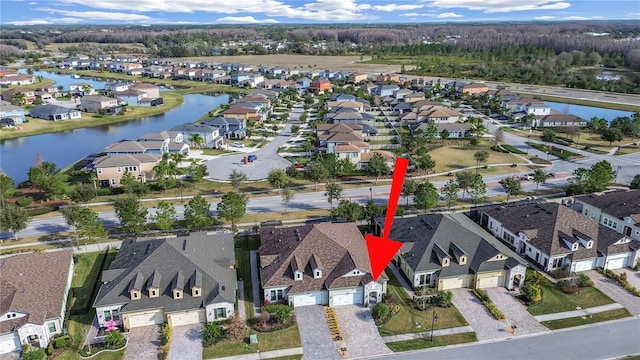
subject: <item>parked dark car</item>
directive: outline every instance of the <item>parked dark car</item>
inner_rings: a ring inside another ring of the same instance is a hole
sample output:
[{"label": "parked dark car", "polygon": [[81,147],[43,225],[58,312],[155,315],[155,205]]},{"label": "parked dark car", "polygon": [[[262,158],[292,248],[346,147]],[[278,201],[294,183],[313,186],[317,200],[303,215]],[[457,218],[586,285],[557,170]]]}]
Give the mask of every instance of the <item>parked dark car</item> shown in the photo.
[{"label": "parked dark car", "polygon": [[247,159],[249,162],[253,162],[253,161],[257,160],[257,156],[252,154],[250,155],[248,155]]}]

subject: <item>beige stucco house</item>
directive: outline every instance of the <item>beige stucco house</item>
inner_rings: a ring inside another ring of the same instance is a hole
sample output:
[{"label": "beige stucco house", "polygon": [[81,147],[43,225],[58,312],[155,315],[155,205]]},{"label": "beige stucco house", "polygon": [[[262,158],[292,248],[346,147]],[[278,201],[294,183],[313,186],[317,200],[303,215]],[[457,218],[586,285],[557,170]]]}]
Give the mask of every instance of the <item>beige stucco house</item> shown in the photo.
[{"label": "beige stucco house", "polygon": [[141,154],[118,154],[107,156],[103,156],[96,159],[88,166],[88,170],[95,170],[99,184],[103,187],[119,187],[123,175],[127,172],[131,173],[135,178],[142,182],[155,178],[153,169],[162,159],[162,154],[149,154],[143,153]]}]

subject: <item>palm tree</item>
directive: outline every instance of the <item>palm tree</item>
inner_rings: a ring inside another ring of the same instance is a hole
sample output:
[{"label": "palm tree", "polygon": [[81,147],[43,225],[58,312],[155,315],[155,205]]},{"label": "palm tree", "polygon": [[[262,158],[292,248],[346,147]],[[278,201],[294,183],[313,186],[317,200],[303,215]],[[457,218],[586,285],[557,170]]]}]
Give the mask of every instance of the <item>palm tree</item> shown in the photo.
[{"label": "palm tree", "polygon": [[535,193],[537,196],[539,186],[541,183],[545,183],[548,177],[548,174],[542,169],[535,169],[533,173],[533,179],[532,179],[536,184],[536,188]]},{"label": "palm tree", "polygon": [[202,137],[199,133],[191,133],[189,136],[189,140],[191,143],[193,145],[197,147],[204,143],[204,139]]},{"label": "palm tree", "polygon": [[326,189],[325,196],[327,196],[329,203],[330,203],[331,211],[333,211],[333,200],[339,200],[342,194],[343,189],[341,185],[338,183],[333,182],[329,182],[325,185]]},{"label": "palm tree", "polygon": [[11,96],[12,102],[13,102],[18,105],[24,105],[26,102],[26,96],[24,93],[20,92],[16,92]]}]

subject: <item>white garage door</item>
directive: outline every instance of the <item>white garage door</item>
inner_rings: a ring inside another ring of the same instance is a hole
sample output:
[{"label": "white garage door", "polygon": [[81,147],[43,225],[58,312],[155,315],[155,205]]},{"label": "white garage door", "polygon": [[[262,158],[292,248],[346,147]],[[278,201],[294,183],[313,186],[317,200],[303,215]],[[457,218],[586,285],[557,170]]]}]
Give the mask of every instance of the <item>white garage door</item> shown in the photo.
[{"label": "white garage door", "polygon": [[444,290],[454,289],[458,288],[462,288],[464,282],[463,278],[460,277],[458,278],[441,279],[441,289]]},{"label": "white garage door", "polygon": [[164,323],[164,318],[162,310],[155,311],[151,311],[143,313],[133,314],[128,316],[129,322],[129,327],[131,328],[143,326],[156,325],[160,325]]},{"label": "white garage door", "polygon": [[311,292],[313,293],[297,294],[293,295],[293,306],[296,307],[314,305],[323,305],[322,297],[323,299],[322,292]]},{"label": "white garage door", "polygon": [[592,265],[593,261],[581,261],[575,263],[575,267],[574,271],[577,272],[589,270],[593,268]]},{"label": "white garage door", "polygon": [[478,283],[478,288],[487,288],[503,286],[504,284],[504,278],[500,276],[491,276],[493,277],[489,277],[481,278]]},{"label": "white garage door", "polygon": [[625,259],[627,258],[620,258],[616,259],[613,259],[608,261],[607,265],[607,269],[617,269],[621,268],[625,266]]},{"label": "white garage door", "polygon": [[21,348],[19,338],[16,331],[16,333],[11,333],[0,336],[0,354],[10,353],[11,352],[20,351]]},{"label": "white garage door", "polygon": [[204,310],[194,310],[192,311],[184,312],[180,313],[168,314],[167,316],[169,325],[173,327],[183,325],[196,324],[205,322],[204,315]]},{"label": "white garage door", "polygon": [[363,287],[359,287],[351,290],[342,290],[338,292],[332,292],[331,297],[330,306],[334,306],[349,305],[355,304],[359,305],[363,304]]}]

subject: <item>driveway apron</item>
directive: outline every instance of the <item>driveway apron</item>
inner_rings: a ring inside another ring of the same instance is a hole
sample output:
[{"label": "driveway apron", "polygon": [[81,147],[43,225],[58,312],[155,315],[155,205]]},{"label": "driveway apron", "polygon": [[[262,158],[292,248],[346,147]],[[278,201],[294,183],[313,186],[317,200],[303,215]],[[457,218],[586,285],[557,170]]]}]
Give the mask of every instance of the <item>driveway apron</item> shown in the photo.
[{"label": "driveway apron", "polygon": [[[634,316],[640,315],[640,299],[629,292],[612,280],[594,270],[589,270],[584,273],[592,279],[594,286],[615,301],[623,306]],[[627,277],[635,276],[637,274],[627,272]]]},{"label": "driveway apron", "polygon": [[473,294],[467,289],[452,289],[453,297],[452,302],[476,333],[478,340],[484,340],[506,338],[513,335],[506,331],[507,324],[496,320]]},{"label": "driveway apron", "polygon": [[132,328],[129,335],[129,341],[126,350],[124,360],[157,360],[158,356],[158,348],[160,345],[161,331],[161,327],[157,325],[150,325],[152,326],[147,326]]},{"label": "driveway apron", "polygon": [[192,324],[190,325],[186,325],[173,327],[170,347],[169,360],[181,360],[185,359],[194,360],[198,360],[202,359],[203,348],[202,345],[202,332],[203,324]]},{"label": "driveway apron", "polygon": [[302,341],[303,355],[303,360],[322,360],[341,359],[332,340],[327,323],[323,306],[317,305],[305,306],[295,308],[295,313],[298,324],[300,336]]},{"label": "driveway apron", "polygon": [[345,306],[339,306],[334,308],[346,345],[347,350],[346,355],[349,358],[356,358],[387,354],[393,353],[385,344],[378,331],[372,316],[370,309],[355,305],[347,305]]},{"label": "driveway apron", "polygon": [[513,326],[514,324],[517,328],[515,332],[516,335],[532,334],[549,331],[546,327],[540,324],[515,297],[510,294],[506,288],[499,287],[484,289],[490,298],[501,311],[505,314],[508,326]]}]

